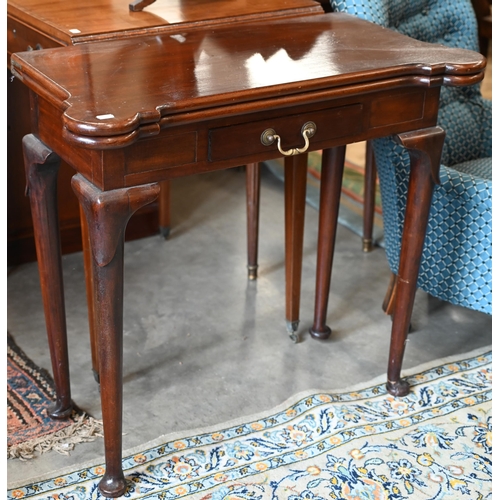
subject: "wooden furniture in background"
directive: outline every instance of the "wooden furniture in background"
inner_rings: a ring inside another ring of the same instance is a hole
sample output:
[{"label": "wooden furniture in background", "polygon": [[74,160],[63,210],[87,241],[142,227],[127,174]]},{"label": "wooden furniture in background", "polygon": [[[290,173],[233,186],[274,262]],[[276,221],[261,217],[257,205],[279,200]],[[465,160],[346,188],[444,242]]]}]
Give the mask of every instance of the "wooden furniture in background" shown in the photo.
[{"label": "wooden furniture in background", "polygon": [[473,7],[475,12],[478,24],[478,31],[480,51],[486,58],[488,55],[489,48],[492,38],[492,0],[472,0]]},{"label": "wooden furniture in background", "polygon": [[[130,12],[128,0],[87,0],[83,2],[69,2],[65,0],[7,0],[7,65],[9,69],[11,53],[95,42],[101,40],[128,38],[147,33],[164,33],[177,30],[181,24],[187,28],[247,21],[311,13],[322,13],[323,9],[316,0],[254,0],[250,2],[243,0],[213,0],[201,3],[197,0],[158,0],[155,4],[141,12]],[[8,221],[7,225],[8,265],[15,265],[36,259],[29,202],[25,195],[25,178],[21,145],[22,137],[31,131],[28,90],[7,70],[8,131],[7,172],[8,194]],[[58,185],[62,251],[66,253],[82,250],[79,204],[70,187],[72,169],[63,161]],[[133,217],[127,229],[127,239],[133,239],[158,233],[168,236],[170,225],[169,182],[164,181],[159,201],[144,208]]]},{"label": "wooden furniture in background", "polygon": [[[326,315],[345,150],[345,144],[394,134],[410,151],[412,168],[393,322],[387,388],[396,396],[408,393],[408,383],[401,379],[401,369],[433,186],[437,178],[444,132],[436,125],[440,85],[469,85],[482,80],[485,59],[474,52],[426,44],[345,14],[325,14],[188,31],[182,28],[182,39],[167,34],[68,47],[55,51],[28,52],[12,55],[13,73],[31,89],[33,130],[23,141],[42,287],[57,393],[57,405],[52,415],[63,416],[71,409],[71,403],[60,251],[57,242],[57,203],[55,189],[59,157],[70,163],[77,173],[71,181],[87,220],[94,289],[93,305],[97,319],[106,469],[99,488],[106,497],[122,496],[128,486],[121,465],[122,431],[123,258],[125,226],[133,213],[155,200],[160,190],[159,183],[176,177],[251,164],[291,154],[293,168],[285,168],[287,220],[292,235],[300,232],[305,216],[293,199],[302,199],[303,156],[294,154],[305,150],[324,150],[322,170],[315,316],[311,334],[321,339],[329,336]],[[287,301],[298,298],[288,294],[290,283],[298,281],[295,254],[301,251],[302,240],[286,239]],[[280,71],[272,71],[273,55],[282,55]]]},{"label": "wooden furniture in background", "polygon": [[364,192],[363,209],[363,227],[362,248],[364,252],[370,252],[373,248],[373,229],[375,212],[376,188],[377,175],[375,158],[371,141],[367,141],[365,148]]}]

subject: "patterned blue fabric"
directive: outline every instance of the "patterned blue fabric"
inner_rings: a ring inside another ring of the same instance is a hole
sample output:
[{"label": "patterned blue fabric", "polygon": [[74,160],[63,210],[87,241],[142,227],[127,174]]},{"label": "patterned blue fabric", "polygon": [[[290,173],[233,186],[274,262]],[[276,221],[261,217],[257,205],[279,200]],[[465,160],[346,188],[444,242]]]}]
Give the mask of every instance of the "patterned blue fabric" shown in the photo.
[{"label": "patterned blue fabric", "polygon": [[[492,314],[492,180],[491,171],[492,141],[492,102],[481,97],[479,85],[465,87],[442,87],[438,123],[446,132],[440,176],[441,184],[435,188],[419,276],[418,286],[429,294],[449,302]],[[394,30],[422,41],[478,51],[477,21],[470,0],[330,0],[334,12],[345,12]],[[386,252],[390,268],[397,275],[409,175],[409,154],[392,137],[373,141],[382,199]]]}]

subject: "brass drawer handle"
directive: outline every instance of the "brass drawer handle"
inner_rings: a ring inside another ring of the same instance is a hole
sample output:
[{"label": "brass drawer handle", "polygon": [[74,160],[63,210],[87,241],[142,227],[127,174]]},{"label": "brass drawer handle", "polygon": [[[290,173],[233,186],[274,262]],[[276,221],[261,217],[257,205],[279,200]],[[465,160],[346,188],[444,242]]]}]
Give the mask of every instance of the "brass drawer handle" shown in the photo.
[{"label": "brass drawer handle", "polygon": [[271,128],[266,129],[261,135],[261,143],[266,146],[272,145],[277,140],[277,147],[281,154],[285,156],[290,156],[300,154],[306,152],[309,147],[309,139],[315,134],[316,130],[316,126],[314,122],[310,121],[305,123],[302,127],[301,132],[304,139],[305,143],[304,147],[300,148],[294,148],[284,151],[281,147],[281,140],[280,136],[276,134],[275,130]]}]

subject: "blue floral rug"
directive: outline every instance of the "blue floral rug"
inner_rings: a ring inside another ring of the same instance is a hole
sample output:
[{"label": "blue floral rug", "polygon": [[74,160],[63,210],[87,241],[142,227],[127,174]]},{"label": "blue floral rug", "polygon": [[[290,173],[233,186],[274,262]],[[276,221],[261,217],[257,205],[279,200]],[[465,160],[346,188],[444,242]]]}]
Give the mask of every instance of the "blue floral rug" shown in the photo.
[{"label": "blue floral rug", "polygon": [[[344,392],[314,392],[297,396],[271,412],[207,430],[168,436],[126,454],[123,465],[129,486],[124,498],[140,499],[237,500],[317,500],[336,499],[355,500],[452,499],[483,500],[492,498],[492,417],[491,412],[492,376],[491,351],[422,370],[409,377],[412,389],[408,397],[396,398],[388,395],[382,380]],[[102,463],[9,489],[8,499],[102,499],[96,485],[104,472]]]}]

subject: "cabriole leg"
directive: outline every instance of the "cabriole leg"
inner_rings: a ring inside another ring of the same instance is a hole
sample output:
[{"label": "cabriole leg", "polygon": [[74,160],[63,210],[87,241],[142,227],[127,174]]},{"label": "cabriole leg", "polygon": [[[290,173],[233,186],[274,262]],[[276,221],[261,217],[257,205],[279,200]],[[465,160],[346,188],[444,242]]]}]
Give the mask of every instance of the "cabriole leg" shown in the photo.
[{"label": "cabriole leg", "polygon": [[440,161],[445,134],[439,126],[397,135],[401,143],[408,149],[410,157],[410,175],[405,219],[402,238],[401,254],[394,301],[392,329],[388,369],[387,391],[395,396],[403,396],[409,393],[409,385],[407,381],[401,379],[401,372],[405,345],[409,328],[416,290],[420,264],[432,198],[434,185],[439,182],[439,173]]},{"label": "cabriole leg", "polygon": [[30,134],[23,138],[23,147],[27,184],[27,190],[30,200],[36,248],[47,333],[56,392],[56,402],[49,410],[49,415],[54,418],[62,419],[67,417],[72,413],[73,405],[71,397],[64,293],[61,257],[61,250],[57,201],[57,180],[60,163],[60,158],[36,137]]},{"label": "cabriole leg", "polygon": [[93,282],[93,305],[97,342],[104,435],[106,472],[99,484],[100,491],[107,497],[118,497],[126,491],[126,483],[122,468],[122,375],[123,353],[123,267],[124,235],[127,222],[136,210],[155,200],[160,190],[158,183],[109,191],[101,191],[77,173],[72,180],[72,186],[79,200],[87,221],[92,260]]}]

